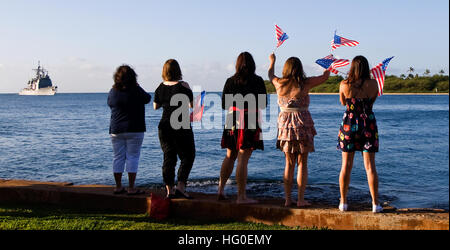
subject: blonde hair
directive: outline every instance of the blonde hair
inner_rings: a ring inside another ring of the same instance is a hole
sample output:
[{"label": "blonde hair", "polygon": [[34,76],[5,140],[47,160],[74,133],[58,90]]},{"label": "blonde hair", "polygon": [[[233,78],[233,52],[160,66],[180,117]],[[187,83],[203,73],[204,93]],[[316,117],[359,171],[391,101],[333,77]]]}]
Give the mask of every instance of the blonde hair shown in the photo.
[{"label": "blonde hair", "polygon": [[306,79],[306,76],[304,72],[302,64],[299,58],[295,57],[290,57],[285,63],[283,68],[282,75],[282,80],[290,81],[294,81],[298,83],[301,90],[302,88],[303,90],[303,85]]}]

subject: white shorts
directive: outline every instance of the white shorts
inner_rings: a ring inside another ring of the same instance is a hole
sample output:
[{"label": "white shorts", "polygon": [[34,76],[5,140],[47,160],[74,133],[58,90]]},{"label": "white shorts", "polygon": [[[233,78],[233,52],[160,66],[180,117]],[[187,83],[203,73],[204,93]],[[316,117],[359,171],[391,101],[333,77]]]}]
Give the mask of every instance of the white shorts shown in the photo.
[{"label": "white shorts", "polygon": [[129,173],[137,173],[139,160],[140,156],[140,152],[144,136],[144,132],[130,133],[111,134],[111,138],[113,149],[114,154],[113,163],[113,173],[123,173],[126,165],[126,171]]}]

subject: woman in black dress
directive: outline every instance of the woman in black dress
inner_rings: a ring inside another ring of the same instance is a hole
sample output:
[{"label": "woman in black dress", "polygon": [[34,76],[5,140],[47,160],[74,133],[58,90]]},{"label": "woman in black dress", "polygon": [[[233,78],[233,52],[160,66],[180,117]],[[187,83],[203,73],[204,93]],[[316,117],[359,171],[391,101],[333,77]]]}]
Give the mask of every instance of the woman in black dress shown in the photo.
[{"label": "woman in black dress", "polygon": [[379,144],[379,138],[377,124],[372,108],[378,94],[378,88],[376,80],[370,78],[370,71],[369,64],[366,58],[362,56],[358,56],[353,59],[347,79],[343,80],[340,84],[340,101],[342,105],[346,107],[339,132],[337,148],[342,151],[342,167],[339,178],[341,198],[339,208],[342,211],[347,211],[348,207],[347,202],[347,195],[355,151],[362,151],[370,191],[372,198],[372,212],[377,213],[383,211],[378,199],[378,177],[375,164],[375,153],[378,152]]},{"label": "woman in black dress", "polygon": [[233,170],[236,159],[238,160],[236,172],[236,178],[238,190],[236,203],[241,204],[255,203],[258,201],[247,198],[246,193],[247,171],[247,165],[253,150],[257,149],[264,150],[262,137],[262,133],[259,122],[259,109],[265,109],[267,100],[265,85],[263,79],[255,74],[256,65],[251,54],[247,52],[243,52],[238,56],[236,64],[236,73],[226,81],[223,91],[222,98],[222,108],[227,111],[226,120],[226,124],[224,129],[221,143],[221,147],[227,149],[226,156],[222,164],[219,183],[218,194],[218,200],[226,199],[224,192],[224,188]]}]

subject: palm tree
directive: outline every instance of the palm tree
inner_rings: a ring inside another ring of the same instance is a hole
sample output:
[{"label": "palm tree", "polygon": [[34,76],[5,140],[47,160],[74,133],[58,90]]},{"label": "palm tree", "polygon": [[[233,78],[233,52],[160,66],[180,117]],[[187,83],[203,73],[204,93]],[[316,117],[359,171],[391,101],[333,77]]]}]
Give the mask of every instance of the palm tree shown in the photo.
[{"label": "palm tree", "polygon": [[413,78],[414,76],[412,73],[416,70],[412,67],[409,67],[409,69],[407,71],[408,74],[409,72],[408,77],[409,78]]}]

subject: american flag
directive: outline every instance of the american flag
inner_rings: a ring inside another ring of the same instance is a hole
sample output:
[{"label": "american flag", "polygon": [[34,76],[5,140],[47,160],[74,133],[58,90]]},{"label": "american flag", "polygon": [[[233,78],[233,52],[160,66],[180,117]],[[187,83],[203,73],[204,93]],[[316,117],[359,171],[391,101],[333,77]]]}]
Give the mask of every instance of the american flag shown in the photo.
[{"label": "american flag", "polygon": [[378,96],[380,96],[383,94],[383,90],[385,77],[385,72],[388,64],[393,57],[391,57],[386,59],[381,63],[379,64],[371,70],[371,72],[373,76],[376,80],[378,84],[378,90],[379,88]]},{"label": "american flag", "polygon": [[276,38],[278,42],[277,44],[277,48],[283,44],[283,42],[289,38],[287,34],[283,32],[281,28],[277,25],[275,23]]},{"label": "american flag", "polygon": [[200,95],[196,97],[195,104],[195,105],[193,108],[193,110],[190,115],[191,122],[196,122],[201,121],[204,110],[204,101],[206,93],[205,91],[202,91]]},{"label": "american flag", "polygon": [[352,40],[347,39],[342,37],[335,34],[334,37],[334,38],[331,43],[332,51],[341,46],[346,46],[353,47],[358,45],[359,43],[359,42]]},{"label": "american flag", "polygon": [[337,74],[340,72],[335,69],[337,68],[349,65],[350,63],[351,62],[347,59],[337,59],[331,54],[323,58],[316,60],[316,63],[323,67],[324,68],[330,70],[332,73]]}]

